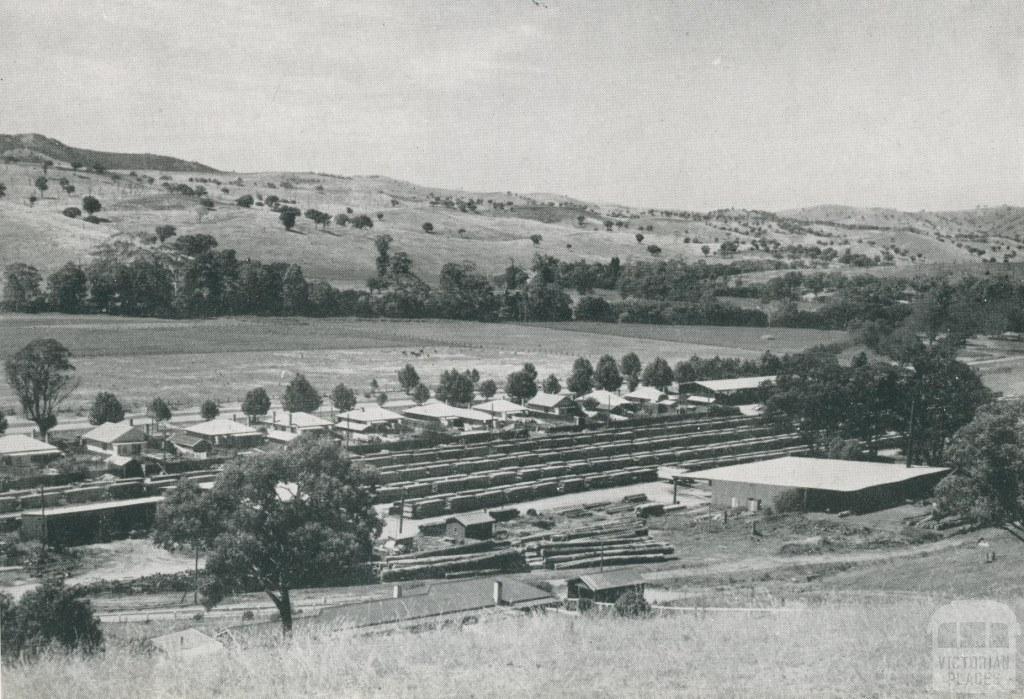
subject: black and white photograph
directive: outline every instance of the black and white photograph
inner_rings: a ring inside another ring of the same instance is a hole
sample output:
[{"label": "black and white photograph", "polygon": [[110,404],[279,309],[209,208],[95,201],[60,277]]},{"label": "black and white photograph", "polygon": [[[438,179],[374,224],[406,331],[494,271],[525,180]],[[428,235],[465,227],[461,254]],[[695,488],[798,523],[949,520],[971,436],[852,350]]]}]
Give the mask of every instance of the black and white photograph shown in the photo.
[{"label": "black and white photograph", "polygon": [[0,0],[0,696],[11,699],[181,697],[500,697],[1024,697],[1024,337],[1024,2],[992,0]]}]

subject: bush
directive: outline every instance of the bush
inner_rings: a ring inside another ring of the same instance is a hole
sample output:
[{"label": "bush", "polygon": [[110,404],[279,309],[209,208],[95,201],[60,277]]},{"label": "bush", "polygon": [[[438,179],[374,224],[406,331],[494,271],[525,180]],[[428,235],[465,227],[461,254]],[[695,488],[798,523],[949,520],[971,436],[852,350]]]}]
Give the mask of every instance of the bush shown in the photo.
[{"label": "bush", "polygon": [[614,606],[617,614],[622,617],[633,618],[639,618],[651,615],[651,607],[644,597],[641,591],[631,590],[621,595],[616,601]]},{"label": "bush", "polygon": [[796,489],[793,489],[785,491],[776,497],[773,502],[773,510],[778,513],[799,512],[803,510],[803,497],[801,491]]},{"label": "bush", "polygon": [[77,207],[68,207],[63,210],[63,215],[69,218],[78,218],[82,214],[81,210]]},{"label": "bush", "polygon": [[32,657],[54,645],[90,654],[103,648],[103,635],[89,601],[81,599],[82,591],[65,588],[62,580],[53,578],[45,581],[40,587],[25,594],[16,605],[8,595],[0,595],[0,633],[3,639],[3,660],[7,662],[26,657]]}]

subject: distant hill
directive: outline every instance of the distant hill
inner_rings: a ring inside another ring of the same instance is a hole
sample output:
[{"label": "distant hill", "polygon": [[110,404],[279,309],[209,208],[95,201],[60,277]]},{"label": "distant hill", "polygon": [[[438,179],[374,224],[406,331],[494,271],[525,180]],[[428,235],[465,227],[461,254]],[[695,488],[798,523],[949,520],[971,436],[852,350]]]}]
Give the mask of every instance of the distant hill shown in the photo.
[{"label": "distant hill", "polygon": [[[559,194],[469,191],[419,185],[387,177],[288,172],[220,173],[205,165],[164,156],[104,153],[73,148],[48,137],[34,135],[0,136],[0,177],[7,195],[0,199],[0,260],[27,262],[47,274],[68,261],[88,262],[90,252],[113,245],[137,245],[159,254],[152,232],[157,225],[175,225],[178,234],[211,234],[222,248],[235,248],[240,258],[300,264],[308,278],[325,280],[339,287],[361,287],[375,274],[373,237],[382,233],[393,237],[392,250],[406,252],[413,260],[413,270],[429,283],[436,283],[444,263],[469,260],[486,274],[499,275],[511,262],[528,267],[537,253],[568,260],[607,261],[615,255],[622,263],[677,258],[692,262],[725,263],[735,260],[772,260],[800,269],[898,274],[953,268],[1016,269],[1018,253],[1024,253],[1024,208],[996,207],[954,212],[913,212],[832,205],[777,212],[736,209],[696,212],[598,204]],[[359,228],[334,222],[320,228],[304,216],[287,232],[266,200],[272,196],[301,210],[316,209],[333,215],[368,216],[374,226]],[[83,195],[93,195],[103,203],[98,224],[62,216],[64,208],[81,205]],[[47,158],[55,162],[45,172],[50,185],[43,193],[33,188]],[[244,194],[256,200],[248,209],[236,203]],[[74,171],[71,162],[88,166]],[[98,163],[106,172],[87,168]]]},{"label": "distant hill", "polygon": [[162,171],[216,173],[220,171],[203,164],[162,155],[105,152],[71,147],[55,139],[38,134],[22,134],[12,135],[0,134],[0,157],[11,156],[28,159],[36,156],[66,163],[80,163],[86,167],[100,166],[109,170],[158,170]]}]

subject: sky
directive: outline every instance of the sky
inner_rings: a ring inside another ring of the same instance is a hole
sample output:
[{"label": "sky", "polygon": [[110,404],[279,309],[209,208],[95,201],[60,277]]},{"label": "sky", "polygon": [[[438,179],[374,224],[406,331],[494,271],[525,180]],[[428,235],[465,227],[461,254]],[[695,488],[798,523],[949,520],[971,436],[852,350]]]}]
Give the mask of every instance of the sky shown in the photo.
[{"label": "sky", "polygon": [[429,186],[485,191],[554,192],[605,203],[696,210],[736,207],[776,210],[824,203],[909,209],[965,209],[979,205],[1024,205],[1024,2],[921,1],[879,2],[681,2],[632,0],[463,0],[353,1],[35,0],[5,3],[0,20],[0,133],[36,132],[85,148],[170,155],[240,172],[282,170],[385,175]]}]

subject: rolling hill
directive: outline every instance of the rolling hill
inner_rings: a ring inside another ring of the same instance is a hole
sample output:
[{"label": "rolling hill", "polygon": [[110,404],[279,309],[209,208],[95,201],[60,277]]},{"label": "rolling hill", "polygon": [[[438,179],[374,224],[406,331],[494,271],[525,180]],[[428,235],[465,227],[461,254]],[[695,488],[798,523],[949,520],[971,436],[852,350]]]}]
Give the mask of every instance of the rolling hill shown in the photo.
[{"label": "rolling hill", "polygon": [[[323,279],[339,287],[361,287],[374,271],[373,237],[384,232],[394,239],[393,248],[410,254],[417,274],[434,284],[444,262],[470,260],[486,273],[499,274],[511,261],[527,265],[537,252],[565,259],[607,260],[616,255],[624,262],[672,257],[720,262],[738,259],[775,259],[827,269],[863,269],[819,256],[827,248],[886,262],[872,271],[900,271],[931,265],[1012,262],[1024,247],[1024,210],[1006,207],[958,212],[906,212],[838,206],[820,206],[778,213],[733,209],[703,213],[634,208],[591,203],[561,195],[466,191],[422,186],[385,177],[284,172],[224,173],[204,165],[164,156],[105,153],[77,149],[40,135],[0,136],[0,182],[6,186],[6,196],[0,199],[0,260],[27,262],[47,273],[70,260],[85,262],[95,247],[112,242],[144,247],[158,246],[152,233],[156,225],[173,224],[179,234],[207,233],[223,247],[236,249],[240,257],[301,264],[308,278]],[[303,211],[312,208],[332,214],[369,215],[374,227],[361,229],[335,223],[319,227],[301,216],[293,231],[287,232],[264,199],[273,195]],[[103,204],[99,224],[68,218],[60,213],[68,206],[80,206],[84,195],[96,196]],[[204,206],[192,191],[201,186],[214,206]],[[253,207],[240,207],[235,200],[247,194],[257,199]],[[46,176],[49,186],[42,193],[33,186],[38,177]]]}]

